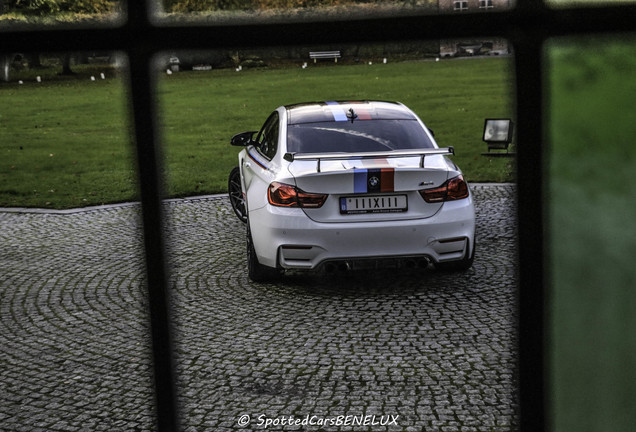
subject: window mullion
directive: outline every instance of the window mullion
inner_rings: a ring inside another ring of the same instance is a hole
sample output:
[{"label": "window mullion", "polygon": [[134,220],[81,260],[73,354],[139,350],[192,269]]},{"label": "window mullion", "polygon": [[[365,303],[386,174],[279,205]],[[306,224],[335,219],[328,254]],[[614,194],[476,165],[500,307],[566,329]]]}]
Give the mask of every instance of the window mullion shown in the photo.
[{"label": "window mullion", "polygon": [[143,230],[147,275],[148,300],[151,329],[157,432],[176,432],[179,428],[176,395],[176,374],[174,370],[170,297],[164,237],[164,219],[162,207],[162,162],[158,143],[157,108],[154,77],[152,73],[152,44],[147,43],[146,38],[154,32],[149,20],[149,1],[131,0],[127,2],[127,26],[129,65],[129,84],[134,133],[137,155],[138,173],[142,212]]},{"label": "window mullion", "polygon": [[171,432],[177,430],[176,396],[172,338],[171,333],[170,298],[163,231],[164,221],[161,200],[161,161],[159,149],[156,143],[157,131],[153,80],[150,72],[151,54],[132,51],[130,55],[130,88],[139,177],[147,276],[148,299],[150,318],[153,358],[157,423],[159,432]]},{"label": "window mullion", "polygon": [[542,35],[539,31],[527,33],[513,41],[515,51],[517,146],[517,210],[519,243],[518,254],[519,267],[518,278],[519,385],[520,431],[546,431],[545,392],[546,372],[545,365],[546,346],[545,333],[545,275],[543,254],[545,250],[544,245],[544,165],[543,160],[546,151],[543,140],[543,94]]}]

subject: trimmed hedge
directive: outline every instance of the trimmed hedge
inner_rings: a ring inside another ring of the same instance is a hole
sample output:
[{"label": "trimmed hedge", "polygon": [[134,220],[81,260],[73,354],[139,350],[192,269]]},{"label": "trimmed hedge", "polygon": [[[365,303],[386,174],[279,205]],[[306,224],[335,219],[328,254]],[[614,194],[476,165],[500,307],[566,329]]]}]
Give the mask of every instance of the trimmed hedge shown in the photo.
[{"label": "trimmed hedge", "polygon": [[390,1],[376,0],[162,0],[163,7],[166,12],[174,12],[178,13],[191,12],[200,12],[218,10],[255,10],[278,9],[307,8],[325,6],[338,6],[371,3],[407,3],[411,4],[413,0],[398,0],[394,2]]}]

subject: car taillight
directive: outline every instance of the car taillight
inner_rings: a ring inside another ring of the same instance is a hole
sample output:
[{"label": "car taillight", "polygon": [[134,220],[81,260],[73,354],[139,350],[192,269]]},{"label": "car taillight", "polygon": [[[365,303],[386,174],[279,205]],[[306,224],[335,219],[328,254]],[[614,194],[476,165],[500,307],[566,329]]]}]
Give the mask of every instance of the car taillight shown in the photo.
[{"label": "car taillight", "polygon": [[436,188],[420,190],[419,192],[426,202],[431,203],[435,203],[466,198],[469,196],[468,186],[462,175],[450,179],[440,186]]},{"label": "car taillight", "polygon": [[328,195],[324,194],[307,193],[293,186],[276,182],[270,184],[268,191],[268,200],[271,205],[285,207],[319,208],[323,205]]}]

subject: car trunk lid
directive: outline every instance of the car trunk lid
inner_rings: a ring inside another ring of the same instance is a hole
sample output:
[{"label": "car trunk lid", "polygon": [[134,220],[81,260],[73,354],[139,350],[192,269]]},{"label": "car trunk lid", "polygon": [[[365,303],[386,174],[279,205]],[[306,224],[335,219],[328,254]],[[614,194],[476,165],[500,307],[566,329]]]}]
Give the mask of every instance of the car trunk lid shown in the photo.
[{"label": "car trunk lid", "polygon": [[409,155],[402,157],[377,158],[373,157],[340,159],[306,159],[294,160],[288,167],[296,182],[296,186],[306,192],[328,194],[329,196],[321,208],[303,209],[310,218],[319,222],[352,222],[409,219],[430,217],[437,213],[443,204],[425,202],[418,191],[424,189],[440,186],[448,179],[450,164],[441,154],[432,154],[424,157]]}]

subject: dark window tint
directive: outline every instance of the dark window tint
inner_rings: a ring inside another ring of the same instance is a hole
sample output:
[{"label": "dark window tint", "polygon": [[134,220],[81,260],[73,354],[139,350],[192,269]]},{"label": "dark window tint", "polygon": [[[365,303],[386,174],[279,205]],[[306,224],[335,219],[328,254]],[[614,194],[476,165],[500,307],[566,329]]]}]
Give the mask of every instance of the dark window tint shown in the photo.
[{"label": "dark window tint", "polygon": [[409,149],[434,148],[433,144],[419,122],[415,120],[383,120],[379,121],[331,122],[288,125],[287,151],[299,153],[357,152],[402,150]]}]

